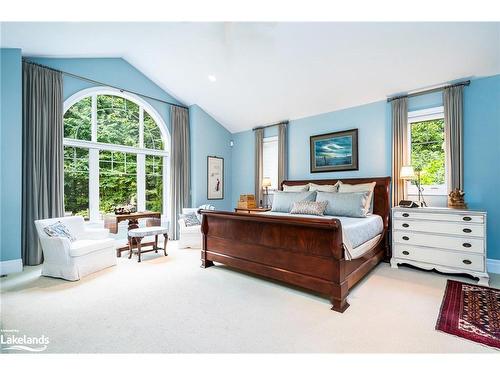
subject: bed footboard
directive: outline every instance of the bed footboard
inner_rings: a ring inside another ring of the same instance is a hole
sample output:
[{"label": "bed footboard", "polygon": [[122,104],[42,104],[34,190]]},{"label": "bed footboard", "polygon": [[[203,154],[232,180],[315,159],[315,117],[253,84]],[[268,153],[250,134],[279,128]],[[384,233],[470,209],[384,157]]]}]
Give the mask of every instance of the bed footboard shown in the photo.
[{"label": "bed footboard", "polygon": [[348,288],[345,271],[341,224],[337,219],[326,220],[320,219],[300,218],[213,211],[202,211],[203,215],[202,225],[203,245],[201,256],[201,268],[211,267],[214,261],[245,271],[305,288],[329,296],[334,310],[342,312],[348,307],[346,300]]}]

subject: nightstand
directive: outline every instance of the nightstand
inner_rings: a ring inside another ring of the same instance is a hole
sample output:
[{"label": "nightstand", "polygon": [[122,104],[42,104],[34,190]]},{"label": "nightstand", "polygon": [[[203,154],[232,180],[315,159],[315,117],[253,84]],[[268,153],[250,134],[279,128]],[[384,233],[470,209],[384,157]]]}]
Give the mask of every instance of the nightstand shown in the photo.
[{"label": "nightstand", "polygon": [[457,273],[468,274],[479,279],[478,284],[488,286],[489,278],[486,267],[486,212],[433,207],[419,208],[411,208],[393,207],[392,212],[392,250],[391,267],[395,268],[404,263],[428,270],[435,270],[445,273]]},{"label": "nightstand", "polygon": [[266,212],[271,210],[271,208],[247,208],[249,209],[243,208],[234,208],[235,212],[246,213],[259,213]]}]

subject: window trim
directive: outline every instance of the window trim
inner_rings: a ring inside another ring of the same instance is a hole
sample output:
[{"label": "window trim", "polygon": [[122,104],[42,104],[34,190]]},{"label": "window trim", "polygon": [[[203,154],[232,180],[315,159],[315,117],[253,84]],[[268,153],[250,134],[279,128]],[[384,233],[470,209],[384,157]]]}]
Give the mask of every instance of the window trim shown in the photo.
[{"label": "window trim", "polygon": [[[137,95],[109,87],[103,86],[97,86],[78,91],[64,101],[63,114],[72,106],[86,97],[91,97],[91,141],[68,138],[63,138],[63,146],[84,148],[89,150],[89,222],[101,222],[99,206],[99,151],[110,151],[137,154],[137,211],[144,211],[146,203],[146,168],[145,163],[146,155],[163,156],[163,180],[162,215],[166,220],[170,219],[168,207],[169,199],[169,186],[170,176],[169,159],[170,134],[163,119],[152,105]],[[97,141],[97,95],[108,95],[117,96],[129,100],[139,106],[139,147],[105,143]],[[148,113],[155,122],[161,132],[164,144],[164,150],[159,150],[144,148],[144,110]]]},{"label": "window trim", "polygon": [[[408,111],[408,152],[407,157],[411,162],[411,126],[413,123],[444,118],[444,106],[438,106],[420,110]],[[433,196],[443,196],[448,194],[446,180],[445,183],[441,185],[422,185],[424,195]],[[410,181],[406,181],[408,195],[418,195],[418,191],[415,185],[412,185]],[[447,171],[446,160],[446,156],[445,159],[445,176]]]}]

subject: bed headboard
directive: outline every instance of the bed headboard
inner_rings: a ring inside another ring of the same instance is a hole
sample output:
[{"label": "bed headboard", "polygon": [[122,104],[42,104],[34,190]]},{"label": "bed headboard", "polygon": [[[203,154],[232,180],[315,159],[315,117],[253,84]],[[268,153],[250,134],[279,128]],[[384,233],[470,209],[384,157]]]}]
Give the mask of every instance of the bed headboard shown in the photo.
[{"label": "bed headboard", "polygon": [[280,190],[283,190],[283,184],[288,185],[303,185],[309,183],[313,183],[321,185],[333,185],[339,180],[347,184],[360,184],[362,183],[377,182],[374,191],[374,213],[380,215],[384,222],[384,226],[387,230],[389,228],[390,210],[390,177],[376,177],[370,178],[347,178],[335,179],[313,180],[286,180],[281,183]]}]

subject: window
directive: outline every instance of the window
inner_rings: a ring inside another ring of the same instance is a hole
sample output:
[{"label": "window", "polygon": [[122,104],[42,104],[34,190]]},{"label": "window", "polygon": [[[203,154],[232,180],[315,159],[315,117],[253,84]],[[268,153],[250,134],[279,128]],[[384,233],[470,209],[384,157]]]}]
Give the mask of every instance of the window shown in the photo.
[{"label": "window", "polygon": [[[416,171],[420,171],[421,184],[424,189],[424,194],[431,195],[447,195],[445,165],[445,138],[444,117],[443,106],[419,111],[409,112],[408,116],[410,144],[410,162]],[[411,181],[408,190],[409,194],[417,194],[417,190],[414,181]]]},{"label": "window", "polygon": [[74,215],[79,214],[92,221],[101,220],[103,214],[113,212],[114,207],[130,203],[136,206],[138,210],[154,210],[167,214],[166,205],[168,152],[166,148],[168,144],[166,128],[161,118],[149,104],[138,97],[108,88],[93,88],[77,93],[66,101],[64,119],[64,163],[65,211]]},{"label": "window", "polygon": [[277,190],[278,188],[278,136],[268,137],[264,138],[263,143],[263,177],[270,177],[272,184],[269,188],[271,190]]}]

